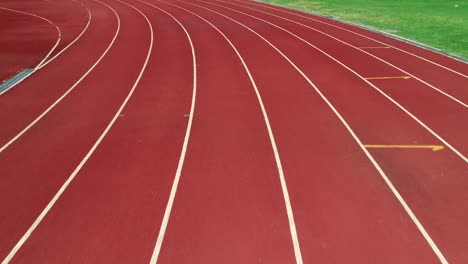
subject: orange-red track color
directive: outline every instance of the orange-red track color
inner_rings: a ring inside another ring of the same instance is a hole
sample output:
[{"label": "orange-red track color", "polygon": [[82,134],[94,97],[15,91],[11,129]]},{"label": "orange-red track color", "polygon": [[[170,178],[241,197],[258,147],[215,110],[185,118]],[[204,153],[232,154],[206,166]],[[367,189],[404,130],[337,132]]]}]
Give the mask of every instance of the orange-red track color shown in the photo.
[{"label": "orange-red track color", "polygon": [[[253,1],[231,0],[29,0],[0,2],[1,53],[7,56],[0,63],[0,81],[7,79],[22,69],[37,67],[57,41],[57,27],[61,33],[59,45],[48,55],[54,59],[0,96],[0,258],[3,263],[111,263],[212,264],[267,263],[271,264],[308,263],[468,263],[468,64],[378,33],[330,19]],[[41,16],[50,23],[25,13]],[[366,49],[361,47],[387,47],[378,49]]]}]

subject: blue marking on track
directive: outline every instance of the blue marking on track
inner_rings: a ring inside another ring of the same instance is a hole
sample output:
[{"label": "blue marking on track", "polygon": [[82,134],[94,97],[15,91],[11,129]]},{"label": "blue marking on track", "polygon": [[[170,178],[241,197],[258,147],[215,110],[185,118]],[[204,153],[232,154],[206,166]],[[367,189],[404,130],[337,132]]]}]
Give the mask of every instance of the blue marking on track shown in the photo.
[{"label": "blue marking on track", "polygon": [[9,89],[9,88],[17,83],[22,80],[34,70],[35,69],[24,69],[18,73],[14,76],[1,84],[0,85],[0,93],[4,91]]}]

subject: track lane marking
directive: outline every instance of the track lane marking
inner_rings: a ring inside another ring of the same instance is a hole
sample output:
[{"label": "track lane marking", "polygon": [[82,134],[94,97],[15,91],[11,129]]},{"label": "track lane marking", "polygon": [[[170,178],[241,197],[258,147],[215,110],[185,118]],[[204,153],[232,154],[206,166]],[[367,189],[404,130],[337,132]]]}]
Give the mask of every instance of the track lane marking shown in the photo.
[{"label": "track lane marking", "polygon": [[[77,82],[76,82],[60,97],[51,105],[35,119],[27,126],[14,137],[6,143],[0,149],[0,154],[29,130],[45,116],[70,93],[88,76],[101,61],[107,54],[113,45],[116,39],[119,34],[120,28],[120,19],[117,15],[117,28],[112,40],[106,49],[99,58]],[[100,3],[106,6],[112,10],[116,14],[114,10],[106,4],[105,4],[98,0],[93,0]]]},{"label": "track lane marking", "polygon": [[369,80],[379,80],[396,79],[405,79],[403,80],[411,79],[411,77],[409,76],[390,76],[386,77],[382,76],[384,77],[367,77],[364,79]]},{"label": "track lane marking", "polygon": [[[303,264],[302,256],[295,223],[293,213],[292,207],[284,174],[281,161],[267,113],[260,93],[247,65],[246,64],[243,58],[235,46],[223,32],[212,23],[201,16],[191,11],[177,5],[165,1],[157,0],[158,1],[171,5],[194,15],[207,23],[217,31],[229,44],[235,52],[242,64],[247,74],[256,94],[268,132],[277,167],[285,204],[286,208],[291,236],[296,262],[298,264]],[[153,254],[150,264],[156,264],[161,246],[160,244],[158,251]]]},{"label": "track lane marking", "polygon": [[367,145],[363,145],[367,148],[375,148],[382,149],[380,148],[389,149],[430,149],[435,152],[440,150],[444,149],[444,146],[440,145],[399,145],[375,144],[365,144]]},{"label": "track lane marking", "polygon": [[[454,73],[463,77],[468,78],[468,75],[459,72],[446,66],[440,64],[431,60],[394,46],[384,42],[348,29],[329,23],[307,16],[288,11],[278,8],[274,8],[272,5],[255,3],[250,1],[246,1],[234,0],[234,1],[253,5],[262,7],[297,16],[323,24],[351,33],[387,46],[402,52],[420,59]],[[437,52],[436,54],[444,56],[450,59],[453,59],[459,62],[466,63],[455,58],[450,57],[446,55]],[[401,42],[404,44],[410,44],[395,38],[392,38],[393,40]],[[414,46],[426,50],[426,51],[435,52],[426,48],[418,46]],[[371,30],[365,29],[367,31],[372,32]],[[286,6],[282,8],[288,9]],[[298,10],[294,11],[302,12]]]},{"label": "track lane marking", "polygon": [[37,69],[38,68],[44,63],[51,54],[57,47],[61,40],[62,34],[61,30],[60,29],[57,24],[56,24],[50,20],[41,16],[31,13],[17,10],[3,7],[0,7],[0,9],[1,9],[13,12],[27,15],[35,17],[45,21],[52,25],[56,28],[58,35],[58,36],[57,40],[55,44],[45,57],[42,60],[35,68]]},{"label": "track lane marking", "polygon": [[[419,124],[451,150],[464,161],[468,164],[468,158],[455,148],[423,122],[408,110],[387,94],[375,85],[355,71],[340,61],[324,51],[297,35],[271,22],[243,12],[221,5],[209,2],[198,0],[198,1],[221,7],[253,18],[263,22],[281,30],[300,40],[306,44],[320,52],[351,72],[369,85],[394,104]],[[223,2],[225,1],[217,0],[219,2]]]},{"label": "track lane marking", "polygon": [[192,57],[193,77],[193,88],[190,113],[183,116],[188,117],[188,121],[181,152],[175,175],[168,199],[158,235],[150,261],[151,264],[153,264],[157,262],[162,246],[169,221],[170,216],[180,180],[184,163],[189,142],[195,108],[197,89],[197,63],[194,45],[190,36],[184,25],[171,14],[160,8],[154,5],[140,0],[136,0],[162,12],[163,12],[173,19],[181,27],[185,34],[190,45]]},{"label": "track lane marking", "polygon": [[[179,1],[205,9],[224,17],[244,27],[262,39],[274,49],[296,69],[317,93],[325,102],[340,120],[368,158],[374,166],[399,202],[427,242],[442,264],[448,264],[448,263],[444,256],[417,217],[395,187],[383,170],[370,153],[359,138],[352,129],[347,122],[321,91],[305,74],[302,70],[274,45],[257,32],[240,22],[225,15],[205,7],[180,0]],[[202,2],[212,4],[204,1],[199,1]],[[237,11],[235,11],[241,13],[243,12]],[[221,5],[213,4],[219,6]]]},{"label": "track lane marking", "polygon": [[392,47],[386,46],[369,46],[367,47],[358,47],[356,48],[363,49],[389,49]]},{"label": "track lane marking", "polygon": [[223,0],[216,0],[217,2],[221,2],[230,4],[253,10],[259,12],[263,13],[285,20],[296,24],[314,31],[329,37],[337,41],[357,50],[366,54],[376,59],[413,78],[452,100],[457,103],[466,108],[468,108],[468,104],[446,92],[429,83],[414,75],[379,57],[362,49],[357,48],[351,44],[331,35],[317,29],[301,23],[293,20],[276,15],[263,11],[254,8],[248,7],[242,5],[230,3]]},{"label": "track lane marking", "polygon": [[20,11],[13,9],[2,7],[0,7],[0,9],[9,11],[21,14],[27,15],[38,18],[44,21],[45,21],[55,27],[56,30],[58,35],[57,39],[54,45],[49,51],[47,54],[33,70],[28,74],[18,81],[13,85],[6,89],[0,92],[0,96],[1,95],[5,93],[14,87],[32,74],[39,69],[39,68],[47,59],[50,56],[60,43],[62,34],[60,28],[54,23],[48,19],[38,15],[26,12]]},{"label": "track lane marking", "polygon": [[76,38],[60,51],[51,58],[38,67],[38,69],[41,69],[42,68],[54,60],[69,48],[73,45],[82,37],[89,27],[90,23],[92,19],[92,15],[88,7],[83,4],[84,3],[78,2],[87,10],[88,18],[87,23],[84,28]]},{"label": "track lane marking", "polygon": [[40,63],[34,68],[32,72],[22,78],[13,85],[7,89],[2,91],[0,91],[0,95],[1,95],[14,87],[23,81],[37,71],[41,69],[54,60],[63,53],[69,48],[76,43],[87,30],[89,26],[92,19],[92,15],[88,7],[83,4],[83,3],[79,2],[87,11],[88,15],[88,19],[87,23],[84,28],[76,38],[60,51],[51,58],[46,61],[44,59],[42,64]]},{"label": "track lane marking", "polygon": [[[129,93],[113,118],[93,146],[72,173],[52,199],[33,223],[2,262],[2,264],[8,264],[37,227],[66,189],[97,148],[113,125],[121,113],[133,94],[146,68],[152,51],[154,33],[151,24],[145,15],[140,11],[131,5],[119,0],[114,0],[129,6],[129,7],[133,8],[143,16],[148,23],[151,35],[150,44],[146,59],[138,76],[134,84]],[[120,30],[120,18],[113,8],[98,0],[95,0],[111,9],[117,18],[118,23],[117,32]]]}]

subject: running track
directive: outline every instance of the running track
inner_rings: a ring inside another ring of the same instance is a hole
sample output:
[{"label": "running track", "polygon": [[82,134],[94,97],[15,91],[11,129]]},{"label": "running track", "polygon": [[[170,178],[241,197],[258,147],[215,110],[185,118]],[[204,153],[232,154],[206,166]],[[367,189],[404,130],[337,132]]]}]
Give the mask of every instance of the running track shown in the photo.
[{"label": "running track", "polygon": [[0,11],[12,33],[20,20],[28,24],[30,37],[14,37],[0,43],[0,47],[22,47],[7,53],[20,59],[1,65],[8,75],[23,68],[34,67],[36,71],[0,97],[0,257],[6,263],[468,263],[468,64],[370,31],[325,18],[251,1],[231,0],[109,0],[47,1],[2,1]]}]

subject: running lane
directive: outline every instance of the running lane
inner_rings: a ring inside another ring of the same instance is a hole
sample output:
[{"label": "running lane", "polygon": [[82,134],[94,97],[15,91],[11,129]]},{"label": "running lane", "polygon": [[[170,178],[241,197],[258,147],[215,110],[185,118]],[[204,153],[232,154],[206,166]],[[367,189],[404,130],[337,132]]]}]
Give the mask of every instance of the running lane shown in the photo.
[{"label": "running lane", "polygon": [[165,13],[140,3],[131,3],[149,17],[154,31],[154,42],[150,59],[144,74],[131,100],[97,150],[24,246],[15,259],[14,263],[28,263],[32,261],[47,263],[149,263],[179,158],[186,129],[191,103],[194,81],[194,72],[192,52],[189,40],[179,24]]},{"label": "running lane", "polygon": [[[59,27],[61,32],[61,38],[59,44],[50,57],[52,57],[58,53],[77,37],[82,32],[89,20],[88,4],[93,2],[95,0],[67,0],[63,1],[59,0],[42,1],[36,0],[26,0],[22,1],[10,1],[2,2],[0,6],[41,16],[49,20]],[[28,50],[28,48],[33,48],[30,41],[29,45],[25,46],[23,50]],[[34,41],[39,35],[34,35]],[[33,27],[34,23],[28,25]]]},{"label": "running lane", "polygon": [[[245,58],[247,65],[251,65],[253,77],[257,82],[271,120],[273,132],[276,138],[288,185],[304,263],[329,261],[334,262],[367,262],[372,261],[394,263],[412,263],[419,260],[429,263],[435,263],[437,259],[420,233],[384,183],[375,169],[346,130],[332,112],[295,69],[290,66],[277,52],[256,36],[234,23],[208,11],[185,3],[176,3],[201,15],[214,23],[231,38]],[[257,25],[278,38],[285,37],[257,22]],[[216,237],[217,244],[222,244],[226,230]],[[161,254],[172,249],[169,243],[163,246]],[[170,238],[172,219],[169,223],[167,237]],[[286,39],[293,48],[297,44]],[[182,239],[171,243],[176,247]],[[180,187],[179,197],[185,195]],[[173,210],[177,211],[177,198]],[[185,228],[182,224],[176,230]],[[279,260],[271,263],[285,263]],[[260,193],[265,189],[261,188],[256,193]]]},{"label": "running lane", "polygon": [[113,43],[113,39],[118,35],[117,28],[117,18],[111,9],[102,4],[95,1],[91,1],[87,4],[94,15],[88,29],[82,37],[72,46],[65,52],[44,67],[4,94],[0,96],[0,140],[0,148],[3,151],[5,144],[9,143],[22,131],[28,126],[70,89],[96,64],[100,57],[106,55],[106,51]]},{"label": "running lane", "polygon": [[[363,80],[359,75],[374,76],[378,73],[395,74],[399,71],[375,60],[364,61],[374,67],[361,67],[358,63],[349,68],[285,31],[235,10],[259,15],[256,11],[221,2],[148,0],[151,5],[137,0],[105,0],[117,13],[121,26],[115,43],[96,68],[83,68],[92,70],[77,86],[34,125],[0,154],[0,260],[10,252],[12,263],[292,263],[446,263],[444,257],[451,263],[466,263],[468,208],[464,202],[468,199],[467,163],[440,139],[448,137],[460,147],[466,142],[455,138],[450,127],[436,135],[379,92],[379,87],[394,96],[405,80]],[[311,36],[302,26],[276,18],[274,22],[323,48],[345,61],[352,48],[320,34]],[[409,99],[422,96],[441,110],[439,118],[449,115],[464,117],[457,105],[434,94],[405,91]],[[117,18],[105,5],[93,2],[102,9],[93,9],[108,27],[106,46],[116,31]],[[362,144],[440,145],[445,149],[368,149]],[[57,61],[55,73],[75,58],[73,54]],[[407,101],[417,112],[430,113],[423,103]],[[66,86],[62,91],[45,95],[51,102],[72,86]],[[43,103],[35,111],[40,114],[49,104]],[[34,114],[22,116],[26,125]],[[85,44],[73,47],[86,53]],[[22,127],[18,122],[9,136]],[[11,98],[18,95],[23,88],[11,93]],[[88,36],[91,42],[98,34]],[[102,49],[95,59],[104,54]]]},{"label": "running lane", "polygon": [[[3,259],[28,229],[65,181],[85,156],[109,123],[131,90],[133,84],[140,73],[146,57],[150,38],[150,34],[146,23],[139,13],[125,5],[109,1],[110,5],[116,10],[121,22],[120,33],[109,53],[87,78],[60,103],[50,112],[26,133],[7,149],[0,153],[0,212],[0,229],[2,233],[0,240],[0,254]],[[116,19],[115,15],[110,14],[108,23],[116,27]],[[133,42],[137,38],[140,42]]]},{"label": "running lane", "polygon": [[[433,238],[450,260],[456,263],[465,263],[467,256],[465,250],[467,234],[463,225],[468,219],[467,211],[464,202],[468,198],[465,191],[468,185],[466,178],[467,164],[448,149],[438,152],[434,152],[430,150],[400,150],[372,150],[373,153],[399,191],[409,204]],[[368,144],[399,145],[439,145],[439,141],[425,130],[407,115],[354,75],[327,57],[294,38],[290,35],[277,32],[268,27],[257,26],[255,22],[249,22],[238,13],[219,8],[219,12],[225,12],[241,21],[250,24],[284,49],[287,53],[316,83],[320,87],[324,87],[323,92],[335,105],[363,141]],[[206,5],[213,9],[214,5]],[[306,50],[308,55],[303,55]]]},{"label": "running lane", "polygon": [[153,261],[160,263],[249,263],[254,262],[277,263],[294,263],[294,252],[276,164],[264,119],[254,88],[241,61],[227,40],[212,26],[195,15],[171,5],[156,1],[151,1],[156,5],[161,7],[173,14],[186,26],[191,35],[196,48],[198,69],[198,90],[192,130],[178,188],[167,228],[163,238],[159,236],[157,241],[162,243],[161,251],[153,255]]},{"label": "running lane", "polygon": [[[33,67],[41,61],[55,44],[59,36],[56,28],[50,23],[37,17],[0,8],[0,32],[3,36],[0,40],[0,55],[2,59],[0,61],[0,83],[8,79],[13,76],[24,68]],[[36,34],[40,34],[41,38],[35,37],[35,45],[31,45],[32,33]],[[29,48],[27,53],[24,52],[25,45]]]},{"label": "running lane", "polygon": [[[2,2],[0,5],[0,31],[2,35],[0,42],[0,49],[2,60],[0,63],[0,81],[7,79],[18,72],[25,68],[33,68],[39,64],[49,52],[56,42],[57,38],[60,38],[58,45],[48,57],[49,59],[53,57],[63,49],[77,37],[85,28],[89,19],[88,8],[78,1],[29,1],[16,1]],[[47,19],[54,24],[51,24],[33,15]],[[55,26],[57,26],[61,32],[60,37]],[[27,13],[28,14],[11,11],[14,10]],[[3,8],[8,8],[13,10],[1,9]]]},{"label": "running lane", "polygon": [[[174,212],[175,223],[169,227],[167,238],[168,245],[160,258],[170,258],[169,263],[188,263],[195,259],[209,263],[225,257],[228,264],[261,259],[271,262],[278,259],[282,264],[292,262],[292,250],[273,155],[255,94],[243,69],[238,60],[227,60],[228,66],[220,69],[220,58],[236,58],[234,52],[223,38],[207,24],[193,16],[177,9],[164,6],[186,24],[196,46],[198,81],[197,107],[195,111],[193,128],[180,192],[184,194]],[[177,71],[183,62],[191,66],[190,56],[185,38],[179,63],[169,54],[178,54],[172,38],[183,38],[182,31],[162,13],[146,7],[145,13],[151,12],[165,19],[149,16],[168,29],[161,29],[160,44],[155,42],[158,51],[151,68],[162,75],[148,75],[144,86],[140,86],[140,93],[113,130],[94,157],[79,176],[76,183],[51,214],[19,254],[17,259],[27,263],[29,259],[60,262],[71,254],[77,256],[76,261],[99,263],[106,261],[126,263],[147,263],[152,252],[176,167],[177,157],[181,150],[181,129],[166,131],[167,135],[162,138],[154,138],[154,133],[170,124],[158,123],[167,118],[168,112],[158,110],[162,107],[149,99],[166,92],[171,105],[178,85],[186,96],[191,94],[191,70]],[[187,121],[188,99],[185,105],[181,104],[168,121],[173,125],[183,129]],[[115,145],[128,140],[128,131],[138,131],[133,137],[136,145],[116,149]],[[186,210],[193,207],[193,200],[211,204],[201,210]],[[136,157],[125,151],[132,147],[138,153],[145,144],[149,144],[146,148],[149,153],[140,153]],[[231,230],[220,243],[214,240],[217,234],[227,229]],[[201,234],[206,238],[194,249],[189,244]],[[83,204],[83,191],[94,193],[89,201],[89,207]],[[84,215],[81,219],[70,218],[69,209],[75,214],[79,210]],[[121,209],[122,201],[127,199],[128,195],[135,198],[128,201],[128,210]],[[217,246],[224,251],[213,255],[210,249]],[[163,77],[171,81],[154,87],[154,81],[161,82]],[[112,167],[119,160],[130,163],[124,166]],[[152,144],[162,144],[157,139],[174,143],[157,147]],[[136,171],[133,165],[147,164],[141,171]],[[139,242],[132,246],[127,235],[134,237]],[[106,210],[111,198],[116,198],[114,206]],[[167,68],[175,70],[174,74],[164,77]],[[141,227],[140,233],[135,233],[135,220]],[[259,193],[254,189],[260,185],[267,191]],[[128,185],[135,187],[133,195],[129,195]],[[148,175],[139,181],[134,179],[136,175]],[[83,235],[84,225],[93,230]],[[43,251],[43,246],[60,250]],[[156,163],[159,155],[168,158]],[[186,245],[181,237],[191,237]],[[232,84],[226,86],[225,79],[232,79]],[[103,166],[102,161],[109,159],[109,166]],[[242,192],[245,196],[239,200],[237,192]],[[69,240],[78,241],[70,245],[63,242]],[[206,221],[207,209],[212,220]],[[120,174],[119,180],[115,182],[115,174]],[[119,227],[123,232],[114,236]],[[184,79],[178,80],[179,74],[184,74]],[[84,241],[74,239],[78,234]],[[147,132],[150,123],[155,126]],[[101,243],[103,238],[111,244]],[[176,242],[177,246],[173,248],[171,242]],[[235,117],[241,112],[242,119]],[[107,171],[109,176],[101,179]],[[135,251],[126,251],[131,246]],[[136,214],[126,216],[130,211]],[[167,154],[165,148],[171,148]],[[185,229],[179,231],[179,225]],[[259,114],[252,115],[252,110]]]}]

